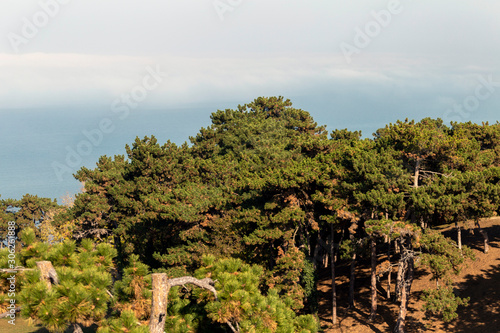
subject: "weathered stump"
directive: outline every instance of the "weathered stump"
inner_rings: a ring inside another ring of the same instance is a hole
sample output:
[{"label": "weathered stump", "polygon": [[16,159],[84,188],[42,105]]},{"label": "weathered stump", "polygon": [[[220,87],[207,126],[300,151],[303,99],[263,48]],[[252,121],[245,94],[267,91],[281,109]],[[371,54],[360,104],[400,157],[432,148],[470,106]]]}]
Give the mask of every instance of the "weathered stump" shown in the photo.
[{"label": "weathered stump", "polygon": [[153,273],[152,276],[152,308],[149,329],[151,333],[163,333],[165,324],[167,307],[168,298],[168,294],[170,290],[170,284],[168,283],[167,274],[163,273]]},{"label": "weathered stump", "polygon": [[55,284],[59,284],[59,281],[57,273],[54,268],[51,262],[49,261],[40,261],[36,262],[37,267],[40,271],[41,275],[41,280],[42,280],[46,281],[48,288],[51,289],[52,285]]}]

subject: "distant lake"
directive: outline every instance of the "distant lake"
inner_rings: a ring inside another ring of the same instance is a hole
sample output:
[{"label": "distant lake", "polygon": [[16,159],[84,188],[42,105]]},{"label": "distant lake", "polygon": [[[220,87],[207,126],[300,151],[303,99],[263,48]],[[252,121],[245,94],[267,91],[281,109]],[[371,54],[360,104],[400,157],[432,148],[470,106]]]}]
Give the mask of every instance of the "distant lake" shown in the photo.
[{"label": "distant lake", "polygon": [[87,156],[82,156],[82,162],[70,170],[74,173],[83,166],[93,168],[101,155],[111,156],[125,154],[125,145],[134,143],[135,138],[154,135],[162,145],[169,139],[179,145],[188,140],[189,136],[195,136],[199,129],[211,125],[210,114],[216,109],[199,108],[167,110],[134,110],[124,119],[120,119],[118,114],[114,114],[104,107],[102,111],[96,110],[75,109],[57,110],[42,109],[30,110],[0,110],[0,194],[2,199],[11,198],[19,199],[27,193],[43,197],[56,198],[60,202],[60,198],[67,193],[74,194],[79,191],[80,185],[69,172],[63,173],[58,177],[53,167],[54,162],[68,165],[65,161],[69,150],[76,150],[79,143],[88,140],[82,131],[91,131],[98,128],[102,119],[108,118],[114,130],[109,133],[104,133],[101,141],[97,146],[85,144],[79,148],[90,148]]}]

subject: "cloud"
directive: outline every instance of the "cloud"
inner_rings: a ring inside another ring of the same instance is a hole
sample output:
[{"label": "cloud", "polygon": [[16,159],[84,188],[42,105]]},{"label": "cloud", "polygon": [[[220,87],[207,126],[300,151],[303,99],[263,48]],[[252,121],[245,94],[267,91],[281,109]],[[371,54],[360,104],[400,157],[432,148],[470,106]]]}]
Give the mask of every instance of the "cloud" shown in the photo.
[{"label": "cloud", "polygon": [[146,66],[158,67],[167,74],[163,83],[149,96],[143,105],[157,108],[196,103],[208,103],[220,101],[243,101],[262,95],[299,95],[323,93],[328,94],[344,93],[356,94],[361,97],[379,94],[406,97],[428,94],[440,96],[440,100],[446,100],[446,96],[469,94],[475,86],[479,75],[500,75],[499,68],[476,65],[464,67],[451,61],[445,65],[436,64],[432,58],[420,57],[409,58],[405,55],[385,54],[373,55],[369,61],[362,59],[351,65],[346,64],[343,57],[320,54],[301,54],[293,56],[264,56],[258,57],[236,56],[223,58],[211,57],[147,56],[62,54],[33,53],[20,55],[0,54],[0,89],[1,109],[86,104],[110,105],[117,96],[128,92],[144,78]]}]

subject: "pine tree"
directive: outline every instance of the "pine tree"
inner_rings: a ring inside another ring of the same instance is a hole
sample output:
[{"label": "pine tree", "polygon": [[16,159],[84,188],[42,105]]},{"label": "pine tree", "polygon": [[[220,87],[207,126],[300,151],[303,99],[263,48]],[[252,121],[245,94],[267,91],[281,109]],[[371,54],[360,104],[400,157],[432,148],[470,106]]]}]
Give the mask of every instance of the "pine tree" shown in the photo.
[{"label": "pine tree", "polygon": [[[12,211],[12,207],[10,201],[1,199],[0,202],[0,249],[3,249],[6,244],[5,243],[8,239],[9,226],[9,222],[15,222],[14,212]],[[18,226],[13,230],[17,235]]]},{"label": "pine tree", "polygon": [[395,150],[400,152],[400,157],[402,158],[413,173],[413,187],[418,188],[422,177],[422,173],[432,170],[435,161],[446,157],[452,147],[449,138],[449,128],[443,124],[441,119],[424,118],[420,122],[416,123],[407,119],[403,122],[398,120],[395,124],[389,124],[383,129],[379,129],[374,137],[378,145],[383,146],[390,146]]},{"label": "pine tree", "polygon": [[[118,250],[119,273],[123,273],[123,280],[114,286],[123,305],[115,305],[114,320],[134,321],[127,311],[134,303],[136,320],[146,322],[147,295],[135,289],[148,289],[148,269],[164,272],[173,277],[192,274],[203,265],[205,255],[237,259],[247,264],[261,266],[263,279],[260,291],[270,290],[290,308],[298,313],[311,299],[315,276],[310,263],[320,269],[328,256],[332,277],[332,320],[336,319],[335,267],[338,254],[350,257],[351,269],[350,305],[354,305],[354,281],[357,258],[363,245],[370,244],[372,252],[373,305],[376,304],[376,275],[382,271],[392,272],[392,242],[400,249],[395,299],[402,299],[396,331],[403,331],[413,278],[414,262],[418,254],[414,249],[423,231],[414,225],[419,222],[422,229],[439,224],[475,220],[490,216],[499,206],[498,125],[453,124],[450,129],[439,120],[399,121],[376,132],[374,140],[361,139],[361,132],[334,130],[329,141],[325,128],[316,124],[308,112],[293,107],[291,102],[281,97],[261,97],[234,109],[219,110],[211,115],[212,124],[190,139],[192,145],[159,144],[154,137],[137,138],[131,146],[126,146],[126,156],[102,157],[94,170],[82,168],[76,177],[85,184],[85,192],[77,196],[73,207],[59,215],[55,220],[75,222],[75,236],[80,239],[88,237],[111,244]],[[209,323],[209,307],[193,304],[194,295],[203,291],[176,288],[169,311],[176,314],[176,324],[188,331]],[[455,259],[428,251],[428,264],[445,267]],[[384,242],[389,263],[377,264],[377,252]],[[123,319],[116,319],[119,311],[124,312]],[[392,283],[388,280],[388,298]]]},{"label": "pine tree", "polygon": [[63,331],[71,325],[74,331],[81,331],[80,325],[87,326],[94,323],[99,323],[105,316],[110,298],[108,290],[112,284],[110,271],[113,267],[113,259],[116,255],[116,251],[109,244],[100,244],[96,246],[89,240],[83,240],[79,248],[73,240],[51,245],[44,243],[35,242],[35,234],[32,229],[28,228],[23,231],[21,236],[27,247],[21,251],[22,260],[27,267],[34,267],[35,261],[47,260],[53,263],[59,280],[57,284],[52,285],[40,280],[40,272],[36,270],[26,272],[26,279],[23,283],[19,297],[23,305],[22,315],[38,321],[48,329],[55,332]]},{"label": "pine tree", "polygon": [[98,328],[97,333],[121,333],[125,332],[130,333],[148,333],[149,331],[147,326],[142,325],[138,325],[138,321],[132,310],[126,310],[121,313],[119,318],[111,318],[104,322],[102,326]]},{"label": "pine tree", "polygon": [[151,312],[151,277],[149,267],[143,263],[139,261],[139,256],[134,254],[130,256],[128,266],[124,269],[121,280],[115,282],[113,289],[113,293],[117,299],[114,301],[116,310],[124,313],[128,311],[133,313],[134,317],[144,325],[147,325]]},{"label": "pine tree", "polygon": [[[453,294],[451,275],[459,273],[466,257],[474,259],[473,252],[465,246],[460,254],[456,249],[456,245],[449,239],[445,238],[442,234],[427,229],[422,236],[421,241],[422,246],[426,251],[421,257],[421,264],[429,268],[436,283],[436,289],[430,289],[424,290],[423,300],[425,301],[424,309],[428,314],[441,315],[445,322],[451,321],[457,317],[456,311],[459,305],[467,306],[469,300],[467,297],[463,299]],[[442,281],[443,285],[438,284]]]},{"label": "pine tree", "polygon": [[393,331],[396,333],[403,333],[405,328],[406,318],[409,301],[411,294],[411,288],[414,277],[414,270],[416,255],[414,248],[418,246],[421,235],[421,229],[415,225],[403,221],[395,224],[393,230],[393,237],[395,237],[400,247],[400,255],[397,282],[395,296],[396,299],[400,299],[400,306],[397,320]]},{"label": "pine tree", "polygon": [[50,220],[56,212],[60,211],[64,207],[58,206],[57,201],[47,198],[42,198],[35,195],[25,194],[20,200],[6,199],[0,201],[0,233],[7,230],[6,224],[10,221],[15,221],[16,233],[24,229],[29,227],[33,229],[37,238],[39,240],[45,237],[44,231],[44,224],[51,224]]},{"label": "pine tree", "polygon": [[[204,258],[205,267],[198,270],[196,276],[201,279],[208,276],[216,282],[215,286],[217,290],[218,301],[214,301],[211,293],[202,289],[196,288],[191,291],[192,296],[188,295],[179,298],[179,288],[172,288],[168,310],[170,315],[167,319],[166,330],[170,332],[181,332],[191,330],[201,332],[218,332],[217,323],[224,326],[228,323],[238,332],[318,332],[318,324],[312,315],[296,316],[291,307],[293,300],[280,297],[277,290],[273,288],[269,289],[267,295],[260,292],[263,282],[264,271],[262,267],[255,265],[248,265],[237,259],[228,259],[216,260],[213,256]],[[205,312],[207,317],[213,322],[204,322],[204,326],[199,326],[201,322],[197,322],[186,308],[200,312]],[[198,300],[198,304],[193,304],[190,298]],[[204,304],[203,309],[199,308],[199,304]]]},{"label": "pine tree", "polygon": [[283,294],[292,293],[296,310],[302,308],[304,302],[303,271],[307,257],[312,255],[310,236],[319,230],[318,219],[325,211],[315,212],[312,197],[322,185],[317,183],[321,164],[316,158],[322,151],[330,149],[324,128],[318,126],[307,112],[292,107],[290,101],[274,97],[258,99],[235,110],[218,111],[212,115],[212,125],[192,139],[192,148],[185,144],[180,146],[170,143],[160,146],[154,137],[136,140],[132,146],[127,148],[128,161],[120,157],[113,160],[102,157],[96,170],[82,169],[76,176],[85,183],[86,192],[78,196],[70,212],[78,227],[79,234],[96,237],[99,232],[104,236],[113,236],[122,262],[133,253],[140,255],[140,260],[154,268],[164,267],[171,274],[177,276],[191,272],[200,266],[202,256],[207,253],[241,258],[250,263],[258,263],[265,267],[268,280]]},{"label": "pine tree", "polygon": [[[360,215],[364,221],[365,233],[369,236],[367,241],[370,245],[371,261],[371,307],[370,320],[374,319],[376,314],[377,306],[377,242],[382,241],[389,243],[394,240],[393,234],[394,220],[404,219],[407,208],[407,195],[410,189],[409,184],[409,175],[401,162],[397,157],[397,153],[391,149],[377,144],[376,142],[368,141],[359,146],[357,153],[353,156],[350,162],[354,171],[349,180],[352,192],[352,200],[359,207]],[[390,276],[391,263],[389,253],[388,260],[388,276]]]}]

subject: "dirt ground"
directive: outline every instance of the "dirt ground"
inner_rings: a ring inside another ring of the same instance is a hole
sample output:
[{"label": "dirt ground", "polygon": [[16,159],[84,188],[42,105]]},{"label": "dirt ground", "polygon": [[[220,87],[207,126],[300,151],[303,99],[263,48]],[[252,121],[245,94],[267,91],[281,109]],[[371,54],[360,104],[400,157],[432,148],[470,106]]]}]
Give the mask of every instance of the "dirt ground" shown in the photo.
[{"label": "dirt ground", "polygon": [[[412,294],[410,299],[405,332],[433,332],[437,333],[448,332],[489,333],[500,332],[500,217],[495,217],[481,222],[481,226],[488,234],[490,242],[490,249],[488,254],[483,254],[483,239],[477,230],[471,229],[462,231],[462,243],[472,248],[476,256],[475,261],[469,259],[459,275],[454,277],[454,287],[459,297],[470,297],[469,307],[459,307],[457,319],[449,323],[445,323],[437,318],[426,318],[422,307],[423,303],[419,299],[423,289],[435,288],[435,282],[430,280],[430,273],[420,268],[416,268],[415,280],[412,286]],[[370,275],[369,262],[359,264],[357,271],[356,283],[357,287],[355,297],[356,309],[347,309],[347,300],[349,284],[348,275],[350,270],[346,265],[338,267],[336,280],[337,284],[338,323],[334,328],[331,322],[331,281],[326,270],[320,279],[318,287],[320,300],[319,314],[324,332],[339,333],[392,332],[400,308],[386,298],[387,275],[381,278],[378,288],[378,307],[376,319],[372,322],[367,321],[370,311]],[[445,235],[456,240],[456,232],[451,225],[440,229]],[[392,275],[392,282],[397,277],[395,268]],[[394,281],[391,288],[394,293]]]}]

